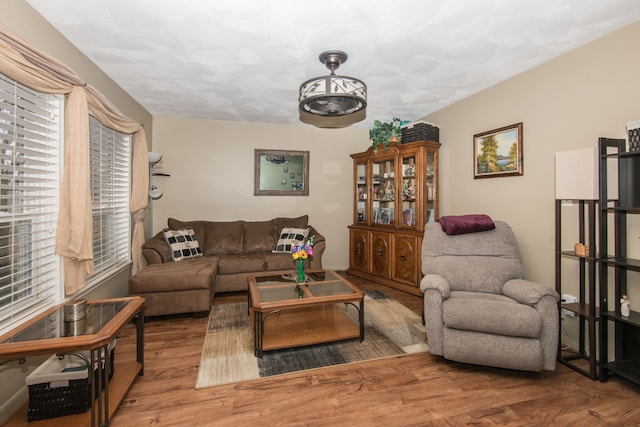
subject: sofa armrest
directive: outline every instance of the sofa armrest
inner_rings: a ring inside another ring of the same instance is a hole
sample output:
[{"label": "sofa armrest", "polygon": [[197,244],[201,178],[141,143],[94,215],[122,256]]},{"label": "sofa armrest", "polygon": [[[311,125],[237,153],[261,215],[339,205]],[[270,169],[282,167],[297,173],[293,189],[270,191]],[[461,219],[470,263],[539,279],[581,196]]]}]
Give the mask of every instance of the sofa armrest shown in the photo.
[{"label": "sofa armrest", "polygon": [[434,274],[426,274],[421,281],[421,289],[424,294],[424,302],[423,315],[429,348],[430,354],[444,356],[443,347],[444,323],[443,316],[443,302],[450,296],[450,287],[448,281],[440,275]]},{"label": "sofa armrest", "polygon": [[560,300],[558,293],[552,288],[542,284],[521,279],[513,279],[506,282],[503,288],[503,294],[517,301],[522,304],[526,304],[534,307],[543,297],[548,296],[555,298],[556,303]]},{"label": "sofa armrest", "polygon": [[542,284],[520,279],[514,279],[507,282],[503,288],[503,294],[523,304],[529,305],[536,309],[540,315],[542,322],[542,329],[540,334],[540,338],[543,354],[543,369],[549,371],[554,371],[556,364],[557,352],[557,348],[559,340],[559,316],[558,303],[560,298],[557,292],[552,288]]},{"label": "sofa armrest", "polygon": [[142,252],[148,265],[165,263],[172,260],[169,246],[165,241],[163,232],[160,232],[142,245]]},{"label": "sofa armrest", "polygon": [[423,293],[430,289],[437,290],[441,295],[443,299],[449,298],[450,294],[450,286],[447,280],[443,277],[439,275],[435,274],[426,274],[421,281],[421,285],[420,288]]},{"label": "sofa armrest", "polygon": [[309,229],[309,236],[314,236],[314,254],[311,258],[309,265],[309,268],[313,270],[318,270],[322,269],[322,259],[323,253],[326,247],[326,242],[325,237],[316,230],[312,225],[308,225]]}]

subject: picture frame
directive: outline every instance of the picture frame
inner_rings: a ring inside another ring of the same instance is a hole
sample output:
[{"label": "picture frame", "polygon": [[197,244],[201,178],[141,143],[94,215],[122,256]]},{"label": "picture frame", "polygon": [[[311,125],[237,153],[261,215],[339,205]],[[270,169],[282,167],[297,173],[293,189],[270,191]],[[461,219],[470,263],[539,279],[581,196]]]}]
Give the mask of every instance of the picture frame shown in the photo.
[{"label": "picture frame", "polygon": [[377,220],[376,222],[380,224],[392,224],[394,221],[394,212],[393,208],[380,208],[378,212]]},{"label": "picture frame", "polygon": [[521,122],[485,132],[480,133],[473,136],[473,145],[474,179],[513,176],[519,176],[523,175],[523,123]]},{"label": "picture frame", "polygon": [[[309,196],[309,151],[269,150],[271,149],[254,149],[254,196]],[[291,171],[299,172],[294,182]]]},{"label": "picture frame", "polygon": [[402,224],[405,226],[413,226],[415,225],[414,218],[414,210],[410,208],[404,208],[402,212]]}]

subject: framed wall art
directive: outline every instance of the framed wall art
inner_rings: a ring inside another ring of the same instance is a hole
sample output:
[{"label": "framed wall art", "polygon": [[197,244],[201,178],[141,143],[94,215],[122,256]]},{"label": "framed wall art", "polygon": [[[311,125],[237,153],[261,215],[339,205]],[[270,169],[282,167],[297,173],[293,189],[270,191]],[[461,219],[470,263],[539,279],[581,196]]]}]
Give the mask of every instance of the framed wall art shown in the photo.
[{"label": "framed wall art", "polygon": [[[276,150],[254,149],[254,195],[259,196],[309,196],[309,151],[294,151]],[[294,173],[288,171],[298,171]]]},{"label": "framed wall art", "polygon": [[473,139],[474,167],[474,179],[485,178],[523,175],[523,122],[511,125],[474,135]]}]

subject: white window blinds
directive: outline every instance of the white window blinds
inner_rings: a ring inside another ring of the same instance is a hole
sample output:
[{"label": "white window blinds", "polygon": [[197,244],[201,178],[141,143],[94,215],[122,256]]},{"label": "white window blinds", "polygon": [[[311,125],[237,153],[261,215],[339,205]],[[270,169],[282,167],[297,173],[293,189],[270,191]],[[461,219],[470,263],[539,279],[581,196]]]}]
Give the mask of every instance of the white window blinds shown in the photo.
[{"label": "white window blinds", "polygon": [[106,127],[93,117],[90,117],[91,171],[91,177],[90,181],[92,202],[93,228],[94,274],[88,278],[88,284],[115,272],[130,261],[130,224],[129,201],[131,136]]},{"label": "white window blinds", "polygon": [[0,331],[9,325],[60,299],[60,265],[58,256],[54,254],[56,222],[58,209],[60,120],[62,99],[58,96],[40,93],[20,84],[0,74]]}]

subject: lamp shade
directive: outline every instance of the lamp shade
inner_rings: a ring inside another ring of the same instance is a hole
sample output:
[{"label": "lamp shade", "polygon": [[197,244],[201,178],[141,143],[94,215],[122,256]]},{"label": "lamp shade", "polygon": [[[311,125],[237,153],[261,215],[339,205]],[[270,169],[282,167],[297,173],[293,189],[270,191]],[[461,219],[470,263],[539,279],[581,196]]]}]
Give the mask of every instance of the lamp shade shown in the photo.
[{"label": "lamp shade", "polygon": [[162,154],[157,152],[148,152],[148,162],[154,164],[161,160],[162,156]]},{"label": "lamp shade", "polygon": [[[555,153],[555,198],[559,200],[599,200],[599,153],[597,147],[582,148]],[[607,193],[609,200],[617,200],[618,194],[617,177],[618,173],[617,162],[613,159],[609,159],[607,165],[608,184]]]},{"label": "lamp shade", "polygon": [[163,194],[162,190],[159,189],[156,185],[152,185],[150,191],[149,190],[149,195],[152,199],[156,199],[160,198]]}]

